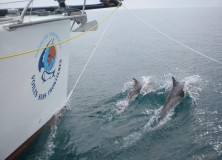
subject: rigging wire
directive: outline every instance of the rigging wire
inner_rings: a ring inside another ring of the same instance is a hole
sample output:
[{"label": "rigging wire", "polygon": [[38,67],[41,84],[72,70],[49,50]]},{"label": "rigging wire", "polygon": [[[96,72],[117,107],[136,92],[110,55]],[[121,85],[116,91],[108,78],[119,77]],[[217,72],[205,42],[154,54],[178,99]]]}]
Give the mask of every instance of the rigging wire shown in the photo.
[{"label": "rigging wire", "polygon": [[158,29],[143,19],[135,14],[135,13],[131,11],[126,7],[123,5],[122,5],[128,12],[136,18],[147,26],[151,28],[165,37],[171,40],[184,47],[194,52],[195,53],[200,55],[210,60],[222,65],[222,62],[217,60],[202,53],[196,50],[181,42],[172,37]]},{"label": "rigging wire", "polygon": [[[204,57],[205,58],[217,63],[222,65],[222,62],[217,60],[202,53],[194,49],[183,43],[179,41],[167,34],[163,32],[146,21],[145,20],[138,16],[134,13],[128,9],[128,8],[123,5],[122,5],[127,11],[137,19],[150,28],[151,28],[162,35],[163,36],[186,48],[194,52],[195,53],[200,55]],[[197,138],[197,134],[193,126],[193,131],[196,138]],[[191,113],[191,110],[190,111]]]},{"label": "rigging wire", "polygon": [[109,22],[101,35],[97,43],[96,44],[96,45],[87,61],[81,72],[74,85],[68,96],[66,100],[66,105],[70,100],[70,98],[73,93],[73,92],[77,85],[84,72],[92,58],[99,45],[103,38],[113,19],[115,13],[114,13],[110,20],[109,21]]}]

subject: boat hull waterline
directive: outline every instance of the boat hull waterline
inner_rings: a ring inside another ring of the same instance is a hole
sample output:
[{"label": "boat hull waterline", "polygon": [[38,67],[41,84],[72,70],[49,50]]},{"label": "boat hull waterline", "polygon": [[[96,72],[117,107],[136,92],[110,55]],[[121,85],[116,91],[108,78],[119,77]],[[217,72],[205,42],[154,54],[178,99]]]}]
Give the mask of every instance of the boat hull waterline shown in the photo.
[{"label": "boat hull waterline", "polygon": [[[0,112],[0,159],[5,159],[25,142],[33,135],[57,113],[65,106],[67,94],[68,66],[69,52],[68,43],[65,43],[54,46],[29,54],[2,60],[0,64],[1,70],[0,76],[1,80],[0,86],[1,90],[1,94],[0,99],[1,103]],[[12,31],[5,30],[3,26],[0,26],[0,40],[1,56],[7,56],[15,53],[34,49],[52,45],[60,42],[65,39],[68,39],[70,34],[70,19],[46,23],[18,28]]]}]

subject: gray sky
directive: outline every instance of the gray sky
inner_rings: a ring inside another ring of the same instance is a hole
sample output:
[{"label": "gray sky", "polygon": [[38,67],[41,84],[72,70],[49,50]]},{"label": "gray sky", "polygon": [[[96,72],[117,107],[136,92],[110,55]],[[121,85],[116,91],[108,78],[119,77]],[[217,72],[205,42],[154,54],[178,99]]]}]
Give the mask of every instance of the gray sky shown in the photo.
[{"label": "gray sky", "polygon": [[127,5],[131,8],[151,8],[174,7],[222,7],[222,0],[125,0],[126,5]]},{"label": "gray sky", "polygon": [[[124,5],[125,5],[130,8],[153,8],[172,7],[222,7],[222,0],[124,0]],[[19,0],[0,0],[0,8],[6,8],[23,7],[25,3],[7,4],[1,4],[1,3],[17,1]],[[41,6],[54,5],[58,5],[56,4],[58,3],[53,0],[35,0],[34,2],[34,6]],[[83,0],[66,0],[66,3],[74,5],[81,4],[83,3]],[[87,4],[99,3],[99,0],[87,0]]]}]

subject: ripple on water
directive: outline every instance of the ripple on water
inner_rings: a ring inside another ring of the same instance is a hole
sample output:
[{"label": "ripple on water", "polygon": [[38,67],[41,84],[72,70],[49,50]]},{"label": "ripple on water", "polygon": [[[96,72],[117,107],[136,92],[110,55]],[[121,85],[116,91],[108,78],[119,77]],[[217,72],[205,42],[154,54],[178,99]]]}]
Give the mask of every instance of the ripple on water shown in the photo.
[{"label": "ripple on water", "polygon": [[[195,122],[198,127],[194,129],[196,135],[195,139],[196,143],[201,144],[209,145],[217,154],[219,156],[221,156],[222,154],[222,119],[219,119],[220,116],[219,115],[218,111],[216,110],[211,111],[207,109],[198,109],[198,107],[195,111],[196,118],[196,122]],[[203,154],[202,154],[203,156],[205,155]],[[206,155],[205,156],[206,158]]]}]

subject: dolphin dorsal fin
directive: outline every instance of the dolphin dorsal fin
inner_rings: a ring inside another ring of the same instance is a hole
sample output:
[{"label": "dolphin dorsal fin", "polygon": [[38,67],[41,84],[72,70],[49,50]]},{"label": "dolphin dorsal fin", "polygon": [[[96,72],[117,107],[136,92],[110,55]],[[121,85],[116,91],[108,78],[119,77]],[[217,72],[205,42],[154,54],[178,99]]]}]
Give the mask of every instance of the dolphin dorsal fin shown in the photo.
[{"label": "dolphin dorsal fin", "polygon": [[134,77],[133,79],[136,86],[137,85],[139,84],[138,79],[137,81]]},{"label": "dolphin dorsal fin", "polygon": [[176,80],[173,76],[172,78],[173,82],[173,86],[175,86],[179,84],[178,80],[177,82]]}]

